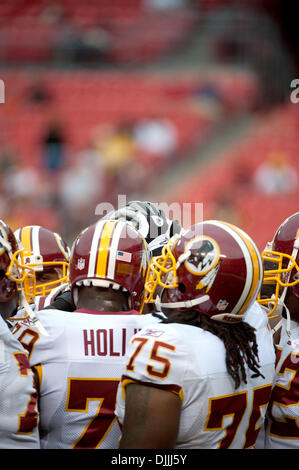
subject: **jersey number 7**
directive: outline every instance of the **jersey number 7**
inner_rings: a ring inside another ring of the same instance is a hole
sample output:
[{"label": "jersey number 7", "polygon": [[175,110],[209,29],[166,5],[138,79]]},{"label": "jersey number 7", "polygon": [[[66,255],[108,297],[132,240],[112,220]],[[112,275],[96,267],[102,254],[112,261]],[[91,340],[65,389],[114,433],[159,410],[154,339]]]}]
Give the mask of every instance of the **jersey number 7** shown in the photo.
[{"label": "jersey number 7", "polygon": [[118,379],[107,379],[79,378],[68,378],[68,391],[65,411],[72,412],[87,413],[90,400],[99,402],[96,414],[89,420],[80,436],[71,448],[77,449],[94,449],[99,448],[102,443],[109,432],[116,419],[114,412],[117,388],[119,381]]}]

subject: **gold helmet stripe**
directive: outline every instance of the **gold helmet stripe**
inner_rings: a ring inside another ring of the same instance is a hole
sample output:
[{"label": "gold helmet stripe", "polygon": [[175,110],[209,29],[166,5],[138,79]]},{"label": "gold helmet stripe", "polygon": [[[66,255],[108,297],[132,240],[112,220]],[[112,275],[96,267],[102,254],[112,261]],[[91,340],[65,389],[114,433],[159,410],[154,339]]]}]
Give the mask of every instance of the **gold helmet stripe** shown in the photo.
[{"label": "gold helmet stripe", "polygon": [[261,283],[262,264],[258,256],[259,253],[257,249],[250,240],[243,230],[240,229],[233,225],[223,221],[219,221],[210,220],[202,223],[211,223],[217,226],[227,227],[227,231],[231,234],[238,244],[243,253],[246,264],[247,273],[246,278],[246,282],[242,293],[235,307],[231,313],[237,315],[243,315],[246,310],[252,301],[254,296],[259,290]]},{"label": "gold helmet stripe", "polygon": [[102,277],[102,278],[106,276],[107,268],[107,263],[109,251],[109,247],[111,242],[111,236],[116,223],[116,221],[109,221],[104,225],[102,233],[100,243],[98,251],[98,255],[96,269],[96,273],[97,277]]},{"label": "gold helmet stripe", "polygon": [[248,237],[247,234],[237,227],[227,222],[222,222],[225,224],[235,230],[244,242],[250,254],[252,262],[253,272],[253,278],[251,288],[243,305],[238,314],[243,314],[246,310],[251,301],[253,296],[257,295],[257,294],[260,289],[262,268],[262,265],[258,255],[258,249]]},{"label": "gold helmet stripe", "polygon": [[32,248],[32,237],[31,239],[32,231],[32,227],[30,226],[28,226],[21,229],[21,238],[20,240],[21,244],[24,248],[24,256],[31,256],[32,254],[33,249]]},{"label": "gold helmet stripe", "polygon": [[60,235],[54,232],[54,236],[58,246],[63,255],[64,256],[67,263],[69,262],[69,257],[64,248],[62,242]]}]

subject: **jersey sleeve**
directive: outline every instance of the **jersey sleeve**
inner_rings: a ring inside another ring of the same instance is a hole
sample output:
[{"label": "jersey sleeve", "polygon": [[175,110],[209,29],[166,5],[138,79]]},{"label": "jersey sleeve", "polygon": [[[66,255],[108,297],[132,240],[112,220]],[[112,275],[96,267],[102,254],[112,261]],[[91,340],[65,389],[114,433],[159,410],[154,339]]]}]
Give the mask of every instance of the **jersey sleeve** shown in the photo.
[{"label": "jersey sleeve", "polygon": [[124,394],[127,384],[133,381],[148,384],[171,391],[181,396],[182,394],[184,378],[187,365],[187,353],[176,330],[170,327],[166,330],[163,326],[156,324],[145,328],[131,339],[126,360],[126,364],[122,378],[122,387]]},{"label": "jersey sleeve", "polygon": [[14,336],[21,344],[26,351],[27,351],[31,367],[32,367],[47,361],[55,352],[55,348],[54,343],[55,339],[55,335],[51,334],[48,336],[41,334],[35,324],[29,319],[26,319],[17,323],[12,330]]}]

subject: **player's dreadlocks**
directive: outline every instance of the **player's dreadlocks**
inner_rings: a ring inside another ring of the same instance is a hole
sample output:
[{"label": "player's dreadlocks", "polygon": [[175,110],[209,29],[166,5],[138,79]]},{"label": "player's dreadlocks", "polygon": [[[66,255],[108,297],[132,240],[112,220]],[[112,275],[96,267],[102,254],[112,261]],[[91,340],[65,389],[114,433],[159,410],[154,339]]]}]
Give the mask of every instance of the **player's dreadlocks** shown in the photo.
[{"label": "player's dreadlocks", "polygon": [[212,319],[205,315],[200,315],[198,311],[192,310],[182,313],[174,310],[168,314],[168,317],[162,319],[162,323],[181,323],[199,327],[217,336],[224,344],[226,351],[226,364],[228,372],[234,380],[236,390],[240,386],[241,380],[247,384],[245,364],[247,364],[250,370],[254,373],[252,377],[264,376],[259,371],[258,347],[256,340],[255,329],[246,322],[241,321],[232,325],[219,322]]}]

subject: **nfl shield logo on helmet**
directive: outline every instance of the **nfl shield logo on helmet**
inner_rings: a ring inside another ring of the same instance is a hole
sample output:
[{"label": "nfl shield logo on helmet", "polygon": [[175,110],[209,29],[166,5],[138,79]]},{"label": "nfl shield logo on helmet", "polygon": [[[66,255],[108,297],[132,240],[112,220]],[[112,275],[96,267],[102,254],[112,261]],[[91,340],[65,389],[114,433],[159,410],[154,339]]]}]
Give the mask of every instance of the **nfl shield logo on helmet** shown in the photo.
[{"label": "nfl shield logo on helmet", "polygon": [[228,305],[228,302],[226,300],[220,299],[217,304],[216,306],[217,310],[222,311],[224,311]]},{"label": "nfl shield logo on helmet", "polygon": [[81,258],[79,258],[77,262],[77,269],[82,270],[85,268],[85,259]]},{"label": "nfl shield logo on helmet", "polygon": [[162,227],[164,222],[163,221],[162,217],[161,217],[157,215],[153,215],[151,216],[154,222],[158,227]]}]

